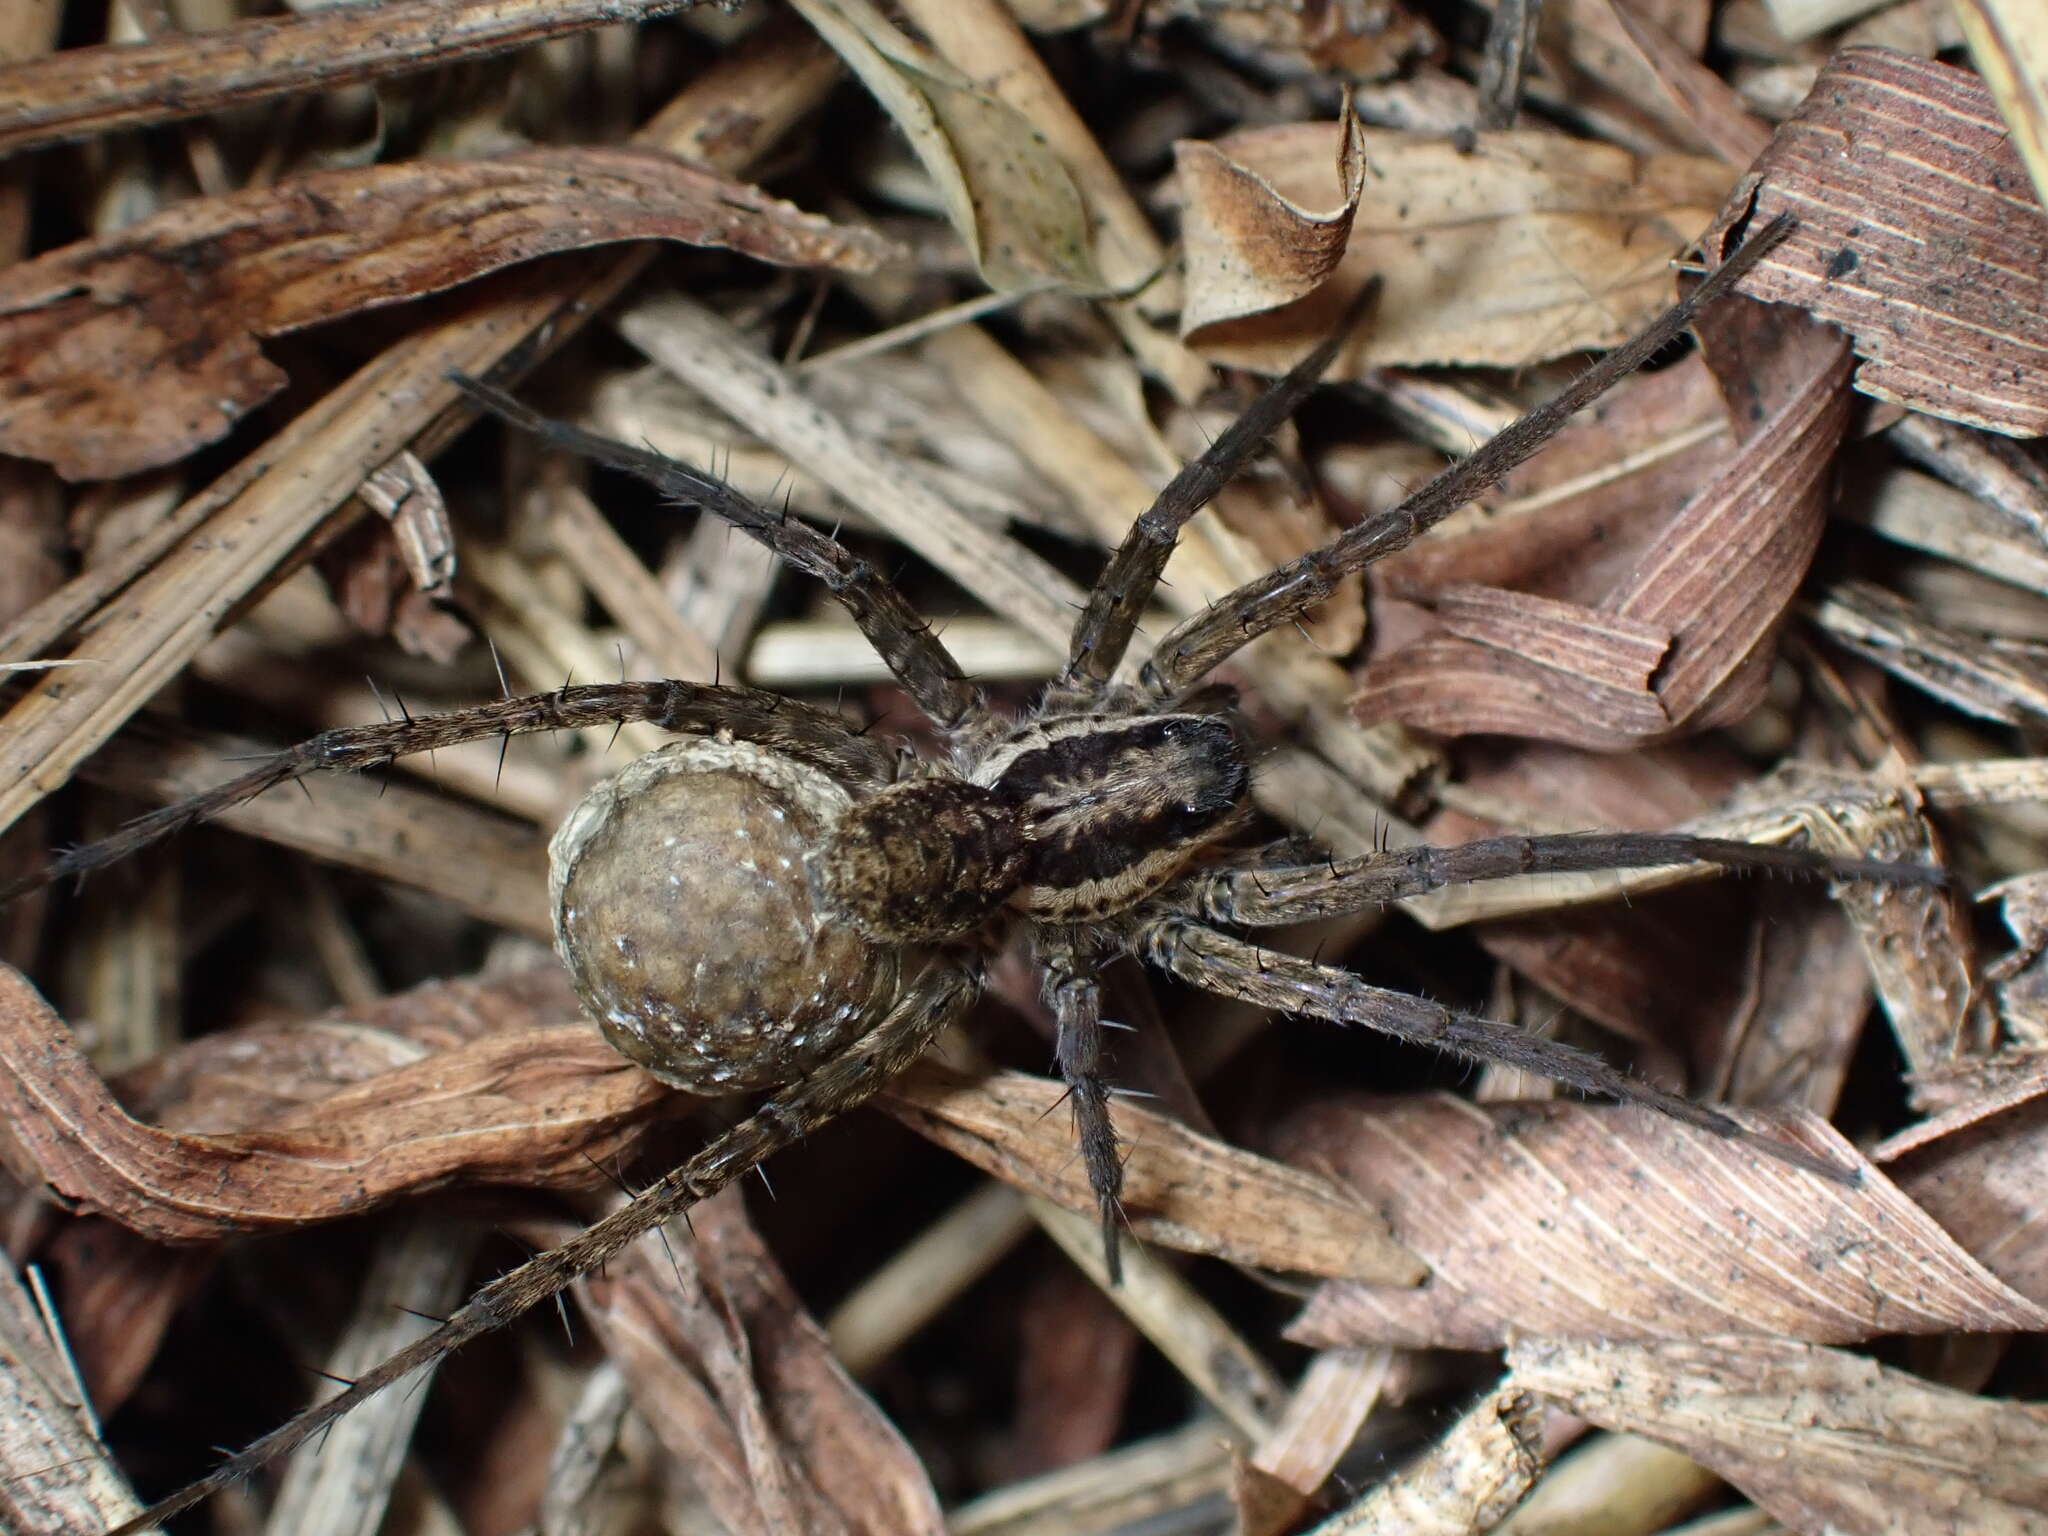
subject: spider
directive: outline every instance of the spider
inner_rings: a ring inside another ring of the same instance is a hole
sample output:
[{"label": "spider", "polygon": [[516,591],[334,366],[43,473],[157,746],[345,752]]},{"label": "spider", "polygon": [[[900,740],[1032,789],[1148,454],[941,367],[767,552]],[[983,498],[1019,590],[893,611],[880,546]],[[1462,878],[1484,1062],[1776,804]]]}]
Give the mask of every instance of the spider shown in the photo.
[{"label": "spider", "polygon": [[1004,718],[891,585],[832,537],[754,503],[698,469],[540,417],[492,385],[458,378],[476,402],[551,445],[644,477],[670,498],[720,517],[828,586],[944,741],[943,756],[913,761],[825,710],[747,687],[667,681],[570,686],[445,714],[329,731],[55,864],[42,878],[84,872],[312,770],[358,770],[465,740],[608,723],[648,721],[679,736],[592,791],[564,820],[550,847],[556,945],[588,1012],[616,1048],[663,1079],[701,1093],[768,1092],[752,1113],[609,1218],[485,1286],[431,1333],[118,1530],[151,1526],[301,1441],[372,1393],[536,1305],[643,1233],[872,1095],[916,1060],[981,991],[983,959],[1008,931],[1022,928],[1056,1024],[1056,1049],[1114,1276],[1122,1168],[1102,1066],[1100,965],[1134,954],[1195,988],[1537,1071],[1577,1089],[1646,1105],[1833,1177],[1854,1175],[1565,1045],[1368,983],[1348,971],[1264,947],[1233,932],[1349,912],[1448,885],[1520,873],[1658,866],[1691,861],[1895,882],[1939,879],[1935,870],[1673,834],[1519,836],[1305,862],[1298,843],[1247,852],[1233,844],[1250,820],[1251,749],[1230,697],[1209,675],[1240,648],[1319,603],[1341,577],[1403,547],[1530,455],[1572,414],[1669,342],[1788,230],[1783,220],[1758,234],[1648,330],[1404,502],[1219,599],[1169,633],[1129,683],[1116,677],[1179,530],[1316,385],[1344,336],[1340,330],[1278,382],[1167,487],[1113,554],[1074,625],[1065,666],[1022,718]]}]

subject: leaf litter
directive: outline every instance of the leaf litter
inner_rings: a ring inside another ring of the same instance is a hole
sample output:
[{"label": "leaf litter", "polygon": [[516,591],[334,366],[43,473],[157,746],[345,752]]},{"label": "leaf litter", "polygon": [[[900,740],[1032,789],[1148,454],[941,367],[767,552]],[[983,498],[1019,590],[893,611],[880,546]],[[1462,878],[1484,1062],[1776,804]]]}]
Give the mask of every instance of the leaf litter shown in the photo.
[{"label": "leaf litter", "polygon": [[[241,747],[367,717],[358,673],[416,713],[518,688],[594,676],[766,671],[787,691],[897,719],[804,592],[680,519],[510,445],[497,468],[465,443],[444,373],[565,352],[537,387],[575,408],[662,418],[877,549],[962,633],[992,614],[1021,651],[1065,630],[1079,571],[1246,394],[1239,372],[1284,369],[1373,278],[1378,304],[1324,396],[1185,541],[1159,600],[1176,613],[1355,520],[1632,331],[1742,231],[1791,208],[1800,228],[1679,356],[1630,380],[1487,497],[1240,667],[1248,712],[1276,741],[1263,803],[1346,855],[1385,840],[1678,823],[1883,857],[1940,858],[2003,899],[2016,947],[1996,962],[1955,892],[1812,893],[1659,871],[1498,881],[1300,937],[1300,946],[1614,1054],[1860,1169],[1843,1188],[1493,1068],[1468,1085],[1406,1052],[1164,995],[1124,1001],[1129,1177],[1132,1276],[1108,1288],[1031,998],[1011,997],[882,1107],[776,1163],[773,1198],[724,1196],[580,1287],[595,1344],[529,1330],[517,1352],[470,1351],[252,1494],[295,1530],[471,1528],[1029,1532],[1493,1529],[1572,1437],[1648,1436],[1697,1464],[1670,1481],[1800,1531],[2035,1530],[2044,1255],[2039,760],[2048,496],[2036,446],[2042,220],[2023,166],[2039,131],[2012,71],[1778,37],[1738,7],[1575,0],[1535,35],[1520,117],[1479,132],[1479,36],[1424,7],[1023,4],[866,4],[804,0],[748,37],[701,11],[639,28],[633,63],[600,33],[461,76],[407,73],[617,14],[507,7],[442,38],[403,6],[374,58],[344,38],[359,95],[316,91],[335,24],[159,17],[142,68],[187,70],[193,108],[137,101],[101,51],[67,50],[76,101],[42,103],[94,147],[0,160],[0,684],[0,870],[232,771]],[[251,1400],[305,1397],[298,1363],[352,1376],[467,1287],[495,1228],[546,1245],[720,1121],[606,1054],[524,935],[540,934],[538,842],[579,788],[636,747],[599,733],[283,795],[0,925],[5,1244],[25,1279],[0,1295],[0,1523],[25,1531],[98,1529],[204,1462]],[[836,352],[881,337],[935,376],[897,453],[871,441],[876,389]],[[855,1384],[810,1316],[883,1312]],[[1760,72],[1818,83],[1781,128]],[[48,56],[55,26],[0,36],[0,56]],[[1990,4],[1980,49],[2020,47]]]}]

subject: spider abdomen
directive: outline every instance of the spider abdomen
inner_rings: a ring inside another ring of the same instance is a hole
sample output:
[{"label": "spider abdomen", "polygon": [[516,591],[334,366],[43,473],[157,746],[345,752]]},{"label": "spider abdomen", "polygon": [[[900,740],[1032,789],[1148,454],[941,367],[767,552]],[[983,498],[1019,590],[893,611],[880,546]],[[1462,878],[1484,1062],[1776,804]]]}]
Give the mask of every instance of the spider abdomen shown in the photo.
[{"label": "spider abdomen", "polygon": [[551,844],[551,891],[557,947],[586,1009],[615,1049],[669,1083],[700,1093],[727,1093],[795,1081],[875,1025],[898,995],[900,951],[875,947],[818,898],[806,860],[853,803],[846,790],[821,771],[758,746],[719,738],[683,738],[643,757],[592,791],[566,818]]},{"label": "spider abdomen", "polygon": [[1245,818],[1251,778],[1246,753],[1235,727],[1221,715],[1177,714],[1157,716],[1075,716],[1041,721],[1018,732],[980,764],[975,776],[1020,816],[1025,864],[1010,905],[1047,921],[1088,921],[1126,911],[1180,874],[1208,847],[1238,828]]}]

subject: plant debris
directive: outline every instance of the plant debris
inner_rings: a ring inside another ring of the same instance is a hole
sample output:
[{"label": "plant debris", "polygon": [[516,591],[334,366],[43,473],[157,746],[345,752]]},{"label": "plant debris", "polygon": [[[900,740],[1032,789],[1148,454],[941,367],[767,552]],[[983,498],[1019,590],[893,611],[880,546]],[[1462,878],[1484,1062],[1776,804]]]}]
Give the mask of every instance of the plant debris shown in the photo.
[{"label": "plant debris", "polygon": [[[2048,1529],[2038,1338],[2048,1323],[2048,457],[2042,23],[2014,0],[1595,1],[1259,0],[403,0],[275,15],[242,0],[0,4],[0,887],[318,732],[620,677],[745,682],[843,717],[889,762],[918,713],[831,601],[718,523],[525,439],[479,430],[451,372],[720,474],[885,571],[1001,707],[1023,707],[1056,670],[1106,550],[1276,375],[1355,317],[1325,384],[1182,530],[1119,682],[1208,600],[1360,526],[1560,390],[1784,212],[1794,223],[1735,292],[1468,506],[1231,659],[1262,819],[1242,840],[1314,860],[1520,834],[1667,829],[1948,869],[1947,888],[1733,881],[1704,864],[1513,874],[1279,932],[1257,978],[1312,954],[1379,985],[1578,1047],[1730,1111],[1751,1143],[1560,1093],[1549,1080],[1208,998],[1131,967],[1100,979],[1124,1187],[1114,1281],[1032,964],[992,953],[986,1001],[886,1093],[625,1250],[514,1328],[448,1357],[221,1497],[221,1529],[1021,1535],[1551,1531],[1871,1533]],[[474,742],[269,792],[113,867],[0,908],[0,1527],[32,1536],[108,1531],[419,1338],[531,1251],[555,1247],[705,1146],[744,1111],[662,1085],[604,1045],[551,956],[546,840],[584,790],[665,737],[604,727]],[[1840,1177],[1757,1157],[1763,1139]]]}]

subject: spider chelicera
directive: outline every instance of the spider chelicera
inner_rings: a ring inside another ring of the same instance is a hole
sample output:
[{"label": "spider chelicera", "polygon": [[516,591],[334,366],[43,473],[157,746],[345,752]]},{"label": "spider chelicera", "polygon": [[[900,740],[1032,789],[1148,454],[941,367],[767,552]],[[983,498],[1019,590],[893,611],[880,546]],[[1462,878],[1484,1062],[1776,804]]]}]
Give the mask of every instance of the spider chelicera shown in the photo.
[{"label": "spider chelicera", "polygon": [[638,720],[680,735],[596,789],[565,819],[550,848],[556,943],[588,1011],[616,1048],[667,1081],[701,1092],[768,1091],[752,1113],[609,1218],[487,1285],[428,1335],[119,1530],[150,1526],[305,1439],[357,1403],[460,1344],[509,1322],[656,1225],[872,1095],[916,1060],[981,991],[983,956],[1021,926],[1057,1025],[1056,1047],[1114,1274],[1121,1164],[1100,1062],[1100,964],[1134,954],[1196,988],[1532,1070],[1581,1090],[1640,1103],[1834,1177],[1846,1171],[1557,1042],[1367,983],[1350,972],[1264,947],[1233,932],[1359,910],[1455,883],[1526,873],[1706,863],[1921,883],[1938,871],[1674,834],[1519,836],[1302,863],[1299,843],[1248,851],[1232,841],[1249,824],[1250,745],[1213,670],[1250,641],[1312,609],[1345,575],[1401,548],[1526,459],[1572,414],[1669,342],[1786,232],[1781,221],[1753,238],[1648,331],[1605,357],[1566,390],[1394,507],[1221,598],[1168,633],[1131,683],[1116,676],[1181,527],[1316,385],[1342,339],[1334,336],[1281,380],[1164,490],[1108,561],[1074,627],[1065,666],[1022,719],[1001,716],[894,588],[834,538],[758,505],[692,467],[540,417],[492,386],[459,379],[476,402],[553,445],[644,477],[670,498],[720,517],[826,584],[944,740],[944,756],[916,761],[821,709],[752,688],[671,681],[574,686],[454,712],[329,731],[53,865],[44,878],[101,867],[150,841],[316,769],[359,770],[469,739]]}]

